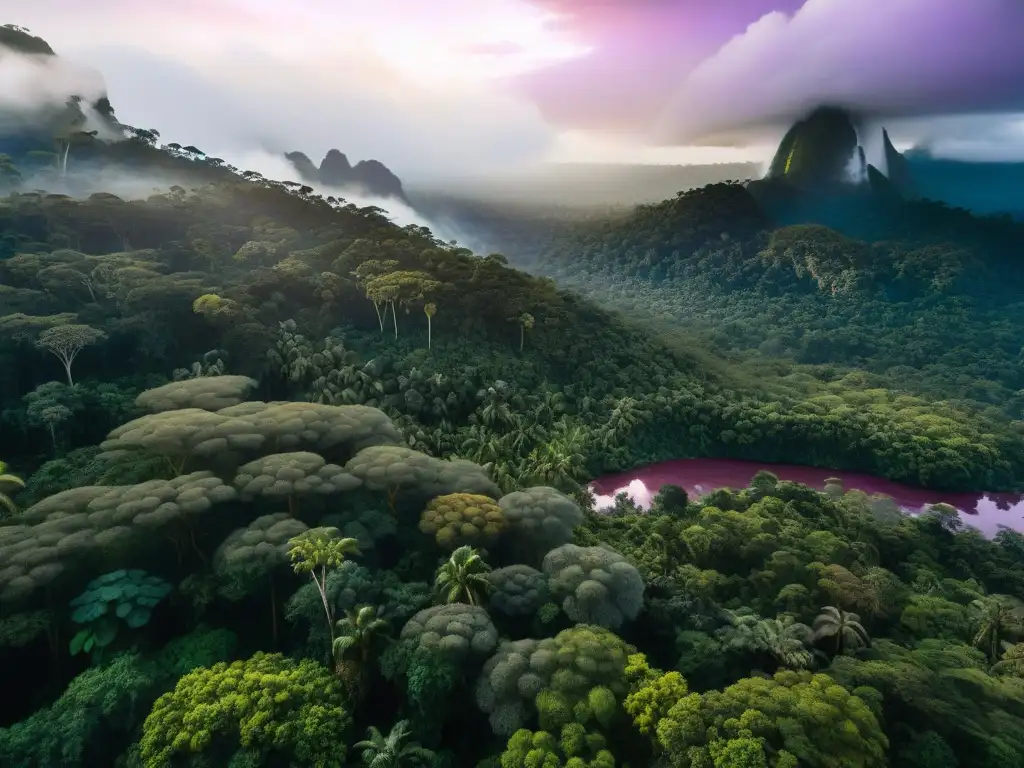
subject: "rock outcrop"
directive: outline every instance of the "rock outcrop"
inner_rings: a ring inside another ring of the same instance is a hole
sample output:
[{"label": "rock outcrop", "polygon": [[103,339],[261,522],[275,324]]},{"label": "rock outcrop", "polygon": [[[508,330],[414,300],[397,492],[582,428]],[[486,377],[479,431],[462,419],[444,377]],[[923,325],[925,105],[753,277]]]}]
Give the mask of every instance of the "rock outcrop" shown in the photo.
[{"label": "rock outcrop", "polygon": [[303,152],[289,152],[285,156],[297,171],[302,181],[336,189],[350,189],[374,196],[395,198],[408,202],[403,189],[401,180],[383,164],[376,160],[367,160],[351,165],[345,154],[336,149],[331,149],[326,155],[318,168]]},{"label": "rock outcrop", "polygon": [[891,142],[888,132],[883,129],[884,152],[886,164],[886,175],[893,188],[902,196],[908,198],[916,197],[918,193],[910,164],[906,157],[897,150]]},{"label": "rock outcrop", "polygon": [[826,106],[817,108],[807,117],[795,123],[785,135],[770,166],[767,179],[782,179],[801,187],[819,187],[850,181],[849,167],[859,149],[857,132],[851,114],[844,109]]},{"label": "rock outcrop", "polygon": [[824,106],[816,109],[805,118],[796,122],[785,135],[769,168],[765,181],[778,182],[802,192],[820,193],[832,188],[842,187],[849,191],[851,186],[862,186],[888,198],[899,197],[907,199],[918,197],[919,191],[910,160],[894,148],[887,131],[883,130],[884,171],[867,163],[864,148],[859,142],[856,117],[842,108]]}]

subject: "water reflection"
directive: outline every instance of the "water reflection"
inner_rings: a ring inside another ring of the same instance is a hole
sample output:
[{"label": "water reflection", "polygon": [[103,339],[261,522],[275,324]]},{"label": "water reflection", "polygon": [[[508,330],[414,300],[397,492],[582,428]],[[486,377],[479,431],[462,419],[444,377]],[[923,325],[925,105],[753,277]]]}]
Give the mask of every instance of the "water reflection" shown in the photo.
[{"label": "water reflection", "polygon": [[1011,494],[977,493],[954,493],[928,490],[864,474],[836,471],[796,465],[771,464],[729,459],[684,459],[654,464],[626,472],[599,478],[592,484],[598,495],[598,508],[609,507],[618,493],[626,492],[639,506],[648,507],[652,497],[662,485],[671,483],[684,487],[693,498],[722,487],[744,488],[759,469],[771,471],[781,479],[799,482],[821,490],[827,477],[839,477],[846,490],[858,489],[868,494],[883,494],[891,497],[902,510],[911,514],[919,514],[931,504],[946,503],[956,508],[965,523],[978,529],[986,536],[992,537],[1004,526],[1024,533],[1024,496]]}]

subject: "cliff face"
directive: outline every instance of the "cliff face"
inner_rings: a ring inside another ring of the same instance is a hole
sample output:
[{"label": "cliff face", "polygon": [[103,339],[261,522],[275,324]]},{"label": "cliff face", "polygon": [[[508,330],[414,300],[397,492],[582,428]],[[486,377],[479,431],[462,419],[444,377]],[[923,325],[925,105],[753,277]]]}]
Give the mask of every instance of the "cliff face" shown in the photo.
[{"label": "cliff face", "polygon": [[858,139],[852,116],[845,110],[833,107],[819,107],[806,118],[795,123],[785,135],[775,155],[767,175],[767,179],[783,179],[800,187],[815,187],[833,185],[850,180],[848,169],[858,150]]},{"label": "cliff face", "polygon": [[334,187],[342,187],[352,183],[353,175],[353,169],[345,154],[336,149],[330,149],[322,161],[319,170],[320,179],[323,184]]},{"label": "cliff face", "polygon": [[890,183],[899,194],[905,197],[914,197],[918,194],[910,164],[906,157],[894,148],[887,131],[883,130],[884,151],[887,168],[887,176]]},{"label": "cliff face", "polygon": [[867,163],[863,147],[859,143],[855,117],[845,110],[833,107],[820,107],[805,118],[796,122],[785,135],[772,161],[765,181],[783,184],[804,192],[821,192],[829,189],[863,187],[887,197],[913,198],[920,194],[911,163],[893,145],[887,132],[883,129],[886,174]]},{"label": "cliff face", "polygon": [[301,181],[309,183],[320,183],[319,172],[317,168],[305,154],[301,152],[289,152],[284,157],[291,163],[298,173]]},{"label": "cliff face", "polygon": [[808,208],[838,206],[841,199],[872,202],[923,199],[940,200],[952,206],[964,208],[981,215],[1008,214],[1016,218],[1024,218],[1020,190],[1024,188],[1024,162],[986,162],[937,158],[925,148],[913,148],[904,154],[895,148],[886,129],[882,129],[882,150],[884,154],[884,171],[867,163],[855,129],[856,118],[839,109],[823,107],[795,123],[784,136],[765,177],[749,184],[748,189],[765,205],[787,214],[792,211],[805,212]]},{"label": "cliff face", "polygon": [[303,181],[337,189],[354,189],[374,196],[395,198],[408,202],[399,178],[384,165],[376,160],[367,160],[351,165],[345,154],[336,149],[331,149],[326,155],[318,168],[303,152],[289,152],[285,156],[296,170]]}]

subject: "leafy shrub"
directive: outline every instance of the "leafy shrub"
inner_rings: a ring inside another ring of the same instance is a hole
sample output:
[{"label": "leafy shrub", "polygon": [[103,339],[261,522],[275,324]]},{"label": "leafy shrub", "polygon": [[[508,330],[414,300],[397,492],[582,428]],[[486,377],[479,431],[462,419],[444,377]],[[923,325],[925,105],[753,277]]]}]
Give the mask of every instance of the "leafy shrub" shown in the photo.
[{"label": "leafy shrub", "polygon": [[171,585],[163,579],[148,574],[142,570],[122,570],[106,573],[90,582],[85,591],[70,602],[70,606],[75,609],[70,619],[77,624],[85,625],[69,642],[69,651],[73,656],[81,652],[93,652],[97,656],[117,638],[120,619],[130,628],[137,630],[149,622],[153,608],[171,592]]}]

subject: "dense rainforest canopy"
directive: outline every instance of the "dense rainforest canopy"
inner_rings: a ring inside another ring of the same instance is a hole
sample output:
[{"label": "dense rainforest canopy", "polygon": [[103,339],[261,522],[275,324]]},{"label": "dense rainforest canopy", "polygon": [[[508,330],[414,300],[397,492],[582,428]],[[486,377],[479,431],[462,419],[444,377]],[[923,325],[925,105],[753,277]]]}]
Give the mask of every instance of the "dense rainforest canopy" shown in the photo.
[{"label": "dense rainforest canopy", "polygon": [[[1020,236],[1012,224],[946,212],[932,231],[927,204],[906,214],[908,233],[845,235],[817,224],[779,227],[774,209],[739,185],[716,185],[625,217],[571,228],[519,272],[500,255],[482,256],[295,183],[272,182],[187,147],[158,148],[155,132],[125,129],[130,138],[111,145],[85,133],[65,155],[33,159],[70,191],[76,170],[130,167],[177,176],[180,183],[142,199],[33,192],[17,179],[23,157],[7,163],[13,192],[0,202],[0,503],[0,663],[7,692],[0,706],[0,764],[14,768],[384,766],[511,768],[1021,767],[1024,763],[1024,536],[1007,530],[988,541],[941,504],[912,519],[886,500],[829,483],[820,491],[758,473],[747,488],[694,498],[669,485],[642,511],[623,498],[601,515],[583,484],[595,475],[670,457],[727,456],[861,470],[942,489],[1013,489],[1024,477],[1019,326],[1010,317],[1019,276],[1006,251]],[[888,228],[902,220],[889,213],[863,223]]]},{"label": "dense rainforest canopy", "polygon": [[630,313],[652,317],[668,326],[684,327],[721,353],[739,354],[750,366],[771,358],[797,362],[813,377],[839,370],[861,369],[872,386],[954,401],[952,405],[1019,422],[1024,412],[1024,329],[1019,320],[1024,269],[1017,255],[1024,244],[1024,223],[1005,217],[981,218],[936,202],[885,200],[861,188],[795,205],[767,181],[746,187],[736,184],[712,185],[614,219],[566,226],[544,238],[525,239],[518,248],[509,225],[503,229],[510,258],[587,296]]}]

